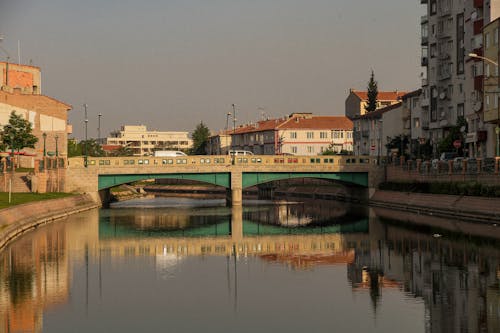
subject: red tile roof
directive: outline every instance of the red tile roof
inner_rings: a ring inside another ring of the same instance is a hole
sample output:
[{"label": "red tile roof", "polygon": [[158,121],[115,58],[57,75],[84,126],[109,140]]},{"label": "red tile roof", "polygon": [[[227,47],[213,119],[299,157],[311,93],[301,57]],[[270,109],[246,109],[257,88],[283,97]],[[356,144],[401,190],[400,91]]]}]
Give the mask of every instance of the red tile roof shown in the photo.
[{"label": "red tile roof", "polygon": [[[408,92],[400,91],[390,91],[392,92],[384,91],[379,91],[377,96],[377,100],[380,101],[394,101],[398,100],[404,96]],[[351,90],[351,93],[355,94],[357,96],[362,100],[368,100],[367,91],[361,91]]]},{"label": "red tile roof", "polygon": [[403,104],[400,102],[393,104],[376,110],[371,112],[368,112],[361,116],[356,117],[355,119],[360,119],[379,118],[384,113],[395,109],[401,106]]},{"label": "red tile roof", "polygon": [[290,117],[260,121],[255,124],[244,125],[237,128],[234,132],[230,132],[230,134],[239,134],[246,133],[267,131],[285,129],[336,129],[351,130],[353,127],[353,122],[344,116],[315,116],[311,114],[292,114]]}]

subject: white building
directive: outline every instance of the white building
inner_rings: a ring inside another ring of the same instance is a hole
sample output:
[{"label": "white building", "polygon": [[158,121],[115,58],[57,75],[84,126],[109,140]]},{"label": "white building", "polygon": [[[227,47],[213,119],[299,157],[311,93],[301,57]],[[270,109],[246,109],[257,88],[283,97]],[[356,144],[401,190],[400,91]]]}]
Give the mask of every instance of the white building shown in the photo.
[{"label": "white building", "polygon": [[353,148],[352,133],[352,121],[343,116],[316,116],[310,113],[295,113],[291,115],[283,118],[260,121],[254,124],[250,124],[241,126],[231,133],[232,141],[232,149],[239,150],[246,150],[251,151],[255,154],[270,155],[279,154],[302,155],[319,155],[329,149],[339,153],[342,151],[351,152]]},{"label": "white building", "polygon": [[135,156],[153,155],[153,152],[157,150],[180,150],[187,151],[192,145],[192,141],[189,137],[189,132],[172,132],[150,131],[143,125],[126,125],[121,127],[121,131],[112,132],[110,137],[105,140],[108,145],[118,145],[130,148]]},{"label": "white building", "polygon": [[357,155],[384,156],[388,155],[386,146],[392,138],[404,135],[404,126],[402,109],[402,103],[400,102],[365,114],[354,119],[354,153]]}]

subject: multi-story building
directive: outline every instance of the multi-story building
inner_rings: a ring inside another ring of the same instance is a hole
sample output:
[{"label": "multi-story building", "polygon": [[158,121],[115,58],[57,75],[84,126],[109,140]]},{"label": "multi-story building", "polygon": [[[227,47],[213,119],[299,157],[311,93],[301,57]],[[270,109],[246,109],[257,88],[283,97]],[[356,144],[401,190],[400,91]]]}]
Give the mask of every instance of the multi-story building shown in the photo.
[{"label": "multi-story building", "polygon": [[44,151],[50,155],[66,156],[67,152],[67,136],[71,131],[71,127],[67,125],[67,113],[72,107],[53,98],[41,95],[41,79],[40,68],[37,67],[0,62],[0,70],[3,74],[0,77],[0,128],[4,125],[8,123],[11,113],[14,112],[30,122],[32,126],[32,132],[38,139],[34,149],[30,148],[25,148],[20,152],[24,155],[18,159],[21,167],[34,167],[34,158],[38,159],[42,157]]},{"label": "multi-story building", "polygon": [[421,17],[421,42],[422,50],[421,65],[425,67],[422,83],[422,121],[429,119],[429,137],[436,153],[438,142],[449,133],[450,128],[457,125],[458,117],[465,117],[468,124],[468,131],[466,139],[467,149],[470,157],[483,157],[492,156],[492,149],[487,147],[488,138],[492,136],[493,126],[485,124],[483,113],[483,64],[481,59],[469,57],[470,52],[481,56],[483,52],[483,43],[482,30],[485,24],[489,23],[491,18],[498,10],[500,6],[499,1],[483,0],[420,0],[427,8],[427,14]]},{"label": "multi-story building", "polygon": [[[345,102],[345,116],[349,118],[349,119],[353,119],[358,116],[364,115],[366,112],[365,108],[368,102],[368,98],[367,91],[361,91],[350,89],[349,94]],[[379,91],[377,97],[377,109],[385,107],[400,102],[402,96],[406,94],[406,92],[396,91]]]},{"label": "multi-story building", "polygon": [[189,137],[189,132],[172,132],[148,131],[146,126],[142,125],[123,125],[120,131],[112,132],[106,140],[107,145],[118,145],[130,148],[135,156],[153,155],[154,151],[159,150],[188,150],[192,145],[192,141]]},{"label": "multi-story building", "polygon": [[207,145],[207,155],[224,155],[228,154],[231,147],[231,138],[230,131],[224,130],[210,136]]},{"label": "multi-story building", "polygon": [[353,134],[354,140],[354,151],[355,155],[385,156],[388,155],[386,146],[392,138],[404,135],[404,128],[402,103],[400,102],[376,110],[357,117],[353,120],[354,126],[354,130]]},{"label": "multi-story building", "polygon": [[254,124],[250,124],[238,127],[231,133],[232,141],[231,149],[252,151],[255,154],[263,154],[268,155],[281,154],[304,155],[318,155],[329,149],[339,153],[343,151],[351,152],[353,148],[352,135],[352,123],[347,117],[339,116],[316,116],[310,113],[294,113],[287,117],[260,121]]},{"label": "multi-story building", "polygon": [[488,60],[484,61],[484,93],[483,97],[484,105],[484,121],[488,127],[495,127],[493,136],[487,137],[487,147],[491,147],[494,151],[492,152],[493,156],[500,156],[500,147],[499,143],[500,129],[500,108],[499,104],[500,92],[500,82],[498,64],[500,60],[499,33],[500,35],[500,18],[497,18],[483,27],[484,57]]},{"label": "multi-story building", "polygon": [[419,145],[424,144],[427,139],[427,132],[422,128],[428,128],[428,122],[424,121],[422,116],[421,97],[422,90],[418,89],[407,94],[402,97],[402,109],[403,135],[409,138],[409,151],[411,156],[415,156],[419,155]]}]

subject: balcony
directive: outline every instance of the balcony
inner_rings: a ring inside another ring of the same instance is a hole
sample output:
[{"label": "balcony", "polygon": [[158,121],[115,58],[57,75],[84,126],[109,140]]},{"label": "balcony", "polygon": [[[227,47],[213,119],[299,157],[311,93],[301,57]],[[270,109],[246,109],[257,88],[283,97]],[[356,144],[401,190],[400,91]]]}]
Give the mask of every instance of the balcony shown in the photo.
[{"label": "balcony", "polygon": [[422,36],[421,39],[421,45],[427,45],[428,43],[428,37],[426,36]]},{"label": "balcony", "polygon": [[421,60],[421,66],[428,66],[428,57],[422,57]]},{"label": "balcony", "polygon": [[423,87],[428,86],[428,79],[426,78],[422,78],[421,86]]},{"label": "balcony", "polygon": [[427,4],[428,2],[428,0],[420,0],[420,4]]},{"label": "balcony", "polygon": [[483,0],[474,0],[473,3],[474,8],[483,8]]},{"label": "balcony", "polygon": [[423,120],[421,123],[422,129],[424,130],[428,130],[429,128],[429,121],[427,120]]},{"label": "balcony", "polygon": [[369,137],[369,130],[363,130],[362,132],[361,130],[362,137]]}]

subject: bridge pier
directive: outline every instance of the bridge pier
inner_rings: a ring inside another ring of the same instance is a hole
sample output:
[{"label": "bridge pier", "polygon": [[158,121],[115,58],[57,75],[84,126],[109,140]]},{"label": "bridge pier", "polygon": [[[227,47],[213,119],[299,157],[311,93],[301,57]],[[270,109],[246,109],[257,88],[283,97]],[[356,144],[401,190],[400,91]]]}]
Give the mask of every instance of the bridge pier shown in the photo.
[{"label": "bridge pier", "polygon": [[231,181],[231,188],[227,190],[226,195],[226,206],[242,206],[242,173],[241,168],[237,170],[232,170],[230,175]]}]

